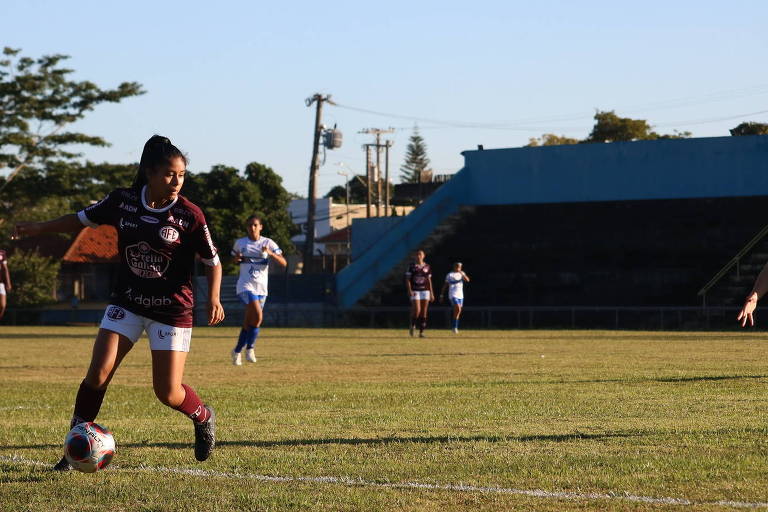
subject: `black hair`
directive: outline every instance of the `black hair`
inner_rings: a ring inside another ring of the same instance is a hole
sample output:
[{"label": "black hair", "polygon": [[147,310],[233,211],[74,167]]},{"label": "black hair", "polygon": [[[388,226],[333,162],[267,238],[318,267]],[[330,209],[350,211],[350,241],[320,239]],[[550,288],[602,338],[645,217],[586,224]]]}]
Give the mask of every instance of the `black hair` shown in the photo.
[{"label": "black hair", "polygon": [[263,222],[262,217],[258,214],[252,214],[246,219],[245,223],[246,225],[251,223],[251,221],[256,220],[263,226]]},{"label": "black hair", "polygon": [[161,165],[169,166],[173,158],[181,158],[186,166],[188,163],[188,159],[177,147],[172,144],[169,138],[158,135],[154,135],[145,143],[138,169],[132,186],[142,188],[147,182],[147,173],[155,171]]}]

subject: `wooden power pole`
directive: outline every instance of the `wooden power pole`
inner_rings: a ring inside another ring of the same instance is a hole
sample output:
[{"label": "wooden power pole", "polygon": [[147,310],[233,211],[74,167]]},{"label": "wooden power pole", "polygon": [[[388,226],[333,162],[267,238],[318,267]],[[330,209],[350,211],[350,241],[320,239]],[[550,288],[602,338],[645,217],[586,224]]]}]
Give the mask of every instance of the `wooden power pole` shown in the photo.
[{"label": "wooden power pole", "polygon": [[370,159],[369,148],[374,147],[376,151],[376,160],[375,173],[368,171],[368,197],[367,216],[370,217],[370,207],[372,191],[372,187],[376,186],[376,217],[381,216],[382,200],[382,181],[380,161],[381,148],[387,148],[387,154],[385,160],[387,164],[387,174],[385,182],[386,195],[384,215],[388,215],[386,214],[389,197],[388,166],[388,149],[392,141],[381,142],[381,135],[394,132],[395,128],[382,129],[376,128],[362,129],[359,133],[372,134],[376,136],[376,142],[371,144],[365,144],[367,165],[369,165]]},{"label": "wooden power pole", "polygon": [[313,266],[315,229],[317,174],[320,164],[320,156],[319,147],[323,129],[322,122],[322,109],[324,101],[333,104],[330,95],[315,94],[304,101],[308,107],[316,103],[316,113],[313,142],[312,158],[310,168],[308,192],[307,217],[305,240],[303,255],[303,273],[306,274],[313,272]]}]

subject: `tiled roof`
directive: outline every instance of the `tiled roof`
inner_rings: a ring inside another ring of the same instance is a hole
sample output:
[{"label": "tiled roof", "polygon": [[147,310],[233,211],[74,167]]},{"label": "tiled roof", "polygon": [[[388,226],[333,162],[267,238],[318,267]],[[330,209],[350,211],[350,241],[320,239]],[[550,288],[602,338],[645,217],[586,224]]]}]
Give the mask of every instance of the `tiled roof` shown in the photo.
[{"label": "tiled roof", "polygon": [[345,227],[345,228],[334,231],[323,237],[314,240],[318,243],[346,243],[348,239],[348,234],[349,228]]},{"label": "tiled roof", "polygon": [[114,263],[118,262],[117,242],[117,236],[116,229],[110,225],[100,225],[97,229],[87,227],[81,230],[63,257],[63,261],[69,263]]}]

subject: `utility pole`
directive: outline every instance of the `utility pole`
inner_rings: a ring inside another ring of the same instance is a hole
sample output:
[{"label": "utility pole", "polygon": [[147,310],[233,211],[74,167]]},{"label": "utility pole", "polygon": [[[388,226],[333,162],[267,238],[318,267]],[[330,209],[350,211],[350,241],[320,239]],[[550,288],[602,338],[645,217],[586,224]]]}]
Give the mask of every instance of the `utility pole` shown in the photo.
[{"label": "utility pole", "polygon": [[392,141],[386,141],[385,154],[385,208],[384,212],[385,216],[390,216],[390,206],[389,167],[389,149],[392,145]]},{"label": "utility pole", "polygon": [[367,192],[366,209],[366,217],[369,218],[371,217],[372,189],[372,168],[370,154],[370,149],[369,145],[365,145],[366,157],[366,188]]},{"label": "utility pole", "polygon": [[320,163],[319,145],[323,129],[322,122],[322,111],[323,103],[327,102],[333,105],[330,95],[322,95],[317,93],[305,100],[306,107],[310,107],[314,103],[316,103],[316,112],[315,125],[313,137],[313,147],[309,178],[306,233],[303,255],[303,273],[306,274],[313,272],[313,258],[314,248],[317,175]]},{"label": "utility pole", "polygon": [[[376,138],[376,142],[372,144],[365,144],[366,152],[366,162],[370,162],[370,158],[369,147],[376,147],[376,170],[375,174],[376,188],[376,215],[381,217],[382,197],[382,193],[380,157],[382,147],[388,147],[391,141],[386,141],[386,145],[381,143],[381,135],[395,132],[394,128],[383,129],[375,128],[368,128],[360,131],[359,133],[368,134],[373,134]],[[369,174],[369,202],[370,204],[371,191],[370,171]],[[388,195],[388,175],[385,187]],[[370,205],[368,207],[368,216],[370,216]]]}]

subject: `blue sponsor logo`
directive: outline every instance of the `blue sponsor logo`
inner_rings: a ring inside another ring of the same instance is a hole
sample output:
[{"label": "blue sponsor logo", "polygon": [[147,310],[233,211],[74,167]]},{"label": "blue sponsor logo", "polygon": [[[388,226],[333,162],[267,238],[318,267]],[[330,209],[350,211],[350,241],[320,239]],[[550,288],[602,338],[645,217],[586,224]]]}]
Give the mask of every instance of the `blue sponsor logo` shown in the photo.
[{"label": "blue sponsor logo", "polygon": [[107,317],[112,320],[117,321],[122,320],[125,316],[125,310],[119,307],[115,306],[111,306],[107,311]]},{"label": "blue sponsor logo", "polygon": [[145,215],[140,217],[141,220],[148,223],[155,224],[159,223],[159,221],[157,218]]}]

